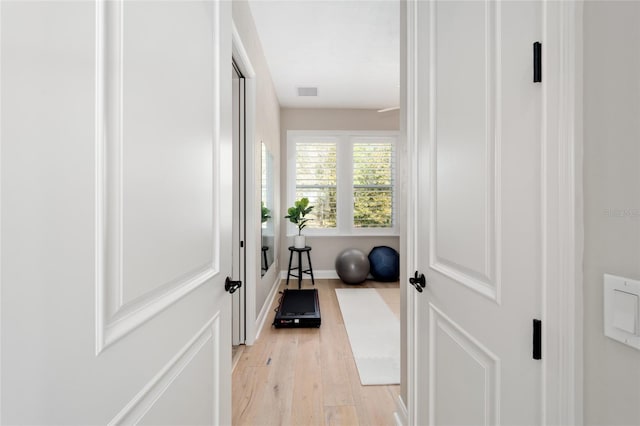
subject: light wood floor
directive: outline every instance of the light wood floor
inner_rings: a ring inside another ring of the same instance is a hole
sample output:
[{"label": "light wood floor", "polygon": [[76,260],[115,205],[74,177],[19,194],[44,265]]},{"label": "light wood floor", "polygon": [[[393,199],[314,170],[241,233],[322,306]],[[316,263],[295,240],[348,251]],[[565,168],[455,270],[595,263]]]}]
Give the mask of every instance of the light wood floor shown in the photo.
[{"label": "light wood floor", "polygon": [[[361,386],[335,293],[336,288],[350,287],[337,280],[315,280],[319,291],[322,326],[318,329],[276,329],[266,324],[258,340],[254,345],[245,347],[233,372],[233,425],[394,425],[395,402],[399,393],[399,386]],[[399,317],[399,283],[380,283],[368,281],[362,286],[378,289],[395,314]],[[310,281],[305,280],[302,288],[311,288]],[[272,312],[267,320],[271,322],[274,316]]]}]

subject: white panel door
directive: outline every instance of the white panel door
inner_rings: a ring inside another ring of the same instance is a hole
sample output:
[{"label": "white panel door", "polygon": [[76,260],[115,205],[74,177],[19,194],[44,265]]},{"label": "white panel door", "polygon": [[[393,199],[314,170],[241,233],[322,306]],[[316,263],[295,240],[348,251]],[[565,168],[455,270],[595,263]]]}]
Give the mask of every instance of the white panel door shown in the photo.
[{"label": "white panel door", "polygon": [[230,423],[230,296],[224,290],[225,277],[231,273],[231,178],[231,11],[228,2],[194,1],[112,1],[4,1],[0,4],[1,128],[1,372],[2,384],[0,421],[4,424],[226,424]]},{"label": "white panel door", "polygon": [[417,2],[416,122],[418,183],[415,188],[417,269],[425,274],[428,282],[424,292],[415,295],[417,354],[417,424],[450,425],[539,424],[541,420],[541,362],[532,358],[532,320],[541,316],[541,83],[533,83],[532,45],[541,35],[541,1],[433,1]]}]

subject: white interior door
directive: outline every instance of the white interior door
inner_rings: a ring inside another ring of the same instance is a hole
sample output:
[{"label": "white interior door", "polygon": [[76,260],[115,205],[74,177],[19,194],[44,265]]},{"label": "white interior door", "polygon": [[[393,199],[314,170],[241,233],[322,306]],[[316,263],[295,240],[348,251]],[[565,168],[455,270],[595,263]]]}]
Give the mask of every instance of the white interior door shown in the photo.
[{"label": "white interior door", "polygon": [[231,77],[231,11],[228,2],[194,1],[113,1],[54,1],[42,2],[2,1],[0,5],[1,127],[1,360],[2,391],[0,421],[5,424],[230,424],[230,298],[224,288],[225,277],[231,273],[231,140],[230,129]]},{"label": "white interior door", "polygon": [[533,43],[541,38],[541,1],[428,1],[416,3],[417,20],[416,117],[418,183],[415,188],[417,269],[426,275],[428,283],[423,293],[415,293],[416,328],[417,410],[416,424],[444,425],[541,424],[541,361],[532,358],[532,320],[541,316],[541,83],[533,83]]}]

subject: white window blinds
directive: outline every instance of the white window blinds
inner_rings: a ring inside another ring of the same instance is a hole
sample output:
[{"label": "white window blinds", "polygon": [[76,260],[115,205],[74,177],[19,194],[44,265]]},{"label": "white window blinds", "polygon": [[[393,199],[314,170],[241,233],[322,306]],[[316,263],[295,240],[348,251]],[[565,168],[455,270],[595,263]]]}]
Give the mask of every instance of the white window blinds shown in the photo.
[{"label": "white window blinds", "polygon": [[296,141],[296,181],[295,196],[296,200],[306,197],[314,208],[309,217],[313,219],[308,224],[308,228],[317,228],[324,229],[337,227],[337,145],[336,141],[317,141]]},{"label": "white window blinds", "polygon": [[353,228],[392,228],[394,224],[394,211],[395,163],[395,144],[391,141],[374,141],[361,138],[355,138],[352,143],[353,149],[352,157],[353,165]]},{"label": "white window blinds", "polygon": [[[308,235],[397,235],[396,210],[397,195],[396,190],[397,132],[387,131],[287,131],[287,205],[291,206],[295,201],[306,197],[313,208],[306,230]],[[289,233],[297,232],[291,224],[287,224]]]}]

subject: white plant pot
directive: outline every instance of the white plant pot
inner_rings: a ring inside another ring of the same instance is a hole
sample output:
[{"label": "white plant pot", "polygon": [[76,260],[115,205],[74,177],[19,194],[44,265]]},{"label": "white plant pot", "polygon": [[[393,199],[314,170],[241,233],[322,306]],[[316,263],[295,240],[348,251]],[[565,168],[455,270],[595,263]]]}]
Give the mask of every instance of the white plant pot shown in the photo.
[{"label": "white plant pot", "polygon": [[306,245],[305,236],[303,235],[298,235],[294,236],[294,247],[297,248],[304,248]]}]

